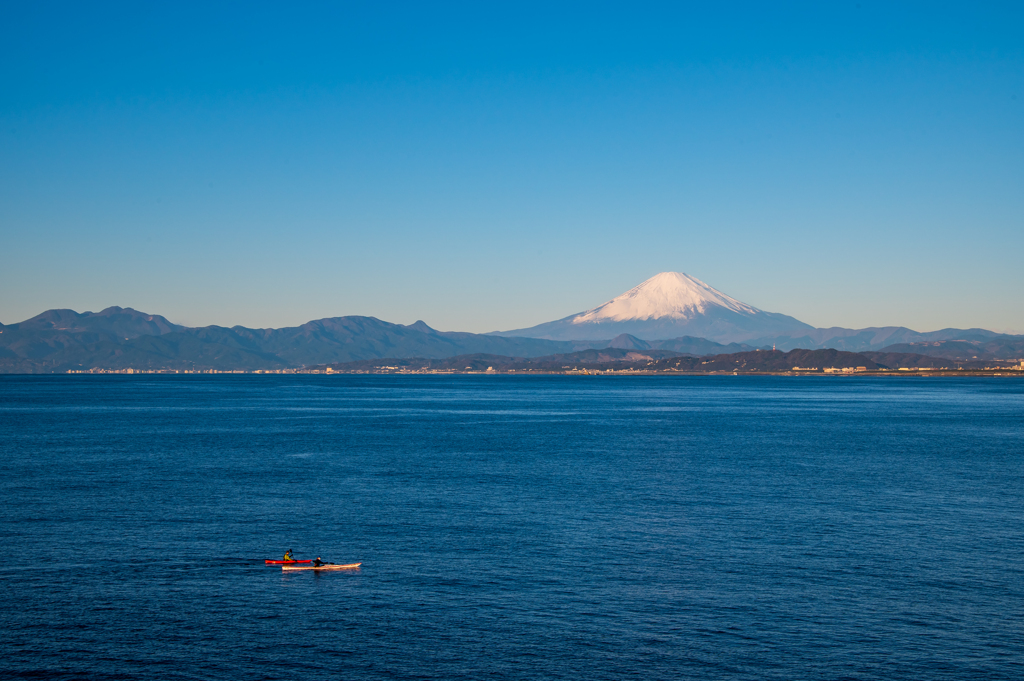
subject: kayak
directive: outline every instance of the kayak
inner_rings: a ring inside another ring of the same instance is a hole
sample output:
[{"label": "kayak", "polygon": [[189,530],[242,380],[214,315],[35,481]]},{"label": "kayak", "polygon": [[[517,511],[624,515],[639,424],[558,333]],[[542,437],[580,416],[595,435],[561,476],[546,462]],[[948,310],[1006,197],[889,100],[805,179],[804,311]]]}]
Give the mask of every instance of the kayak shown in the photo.
[{"label": "kayak", "polygon": [[337,564],[324,564],[320,566],[310,566],[282,565],[282,571],[315,570],[330,570],[353,569],[361,566],[361,561],[360,563],[346,564],[341,565]]},{"label": "kayak", "polygon": [[265,560],[265,564],[270,565],[279,565],[277,564],[285,565],[307,563],[312,563],[312,559],[308,560],[297,560],[293,561],[275,560]]}]

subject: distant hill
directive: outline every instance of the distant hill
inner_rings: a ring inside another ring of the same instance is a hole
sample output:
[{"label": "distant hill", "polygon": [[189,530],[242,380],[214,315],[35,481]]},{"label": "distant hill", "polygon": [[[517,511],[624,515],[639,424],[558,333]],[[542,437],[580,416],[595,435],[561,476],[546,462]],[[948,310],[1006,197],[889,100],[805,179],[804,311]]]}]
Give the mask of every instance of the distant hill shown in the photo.
[{"label": "distant hill", "polygon": [[373,372],[388,368],[462,372],[467,371],[485,371],[490,368],[500,371],[507,371],[511,369],[558,370],[576,365],[583,366],[629,364],[684,356],[668,351],[640,351],[615,348],[602,348],[532,358],[514,357],[480,353],[433,359],[423,358],[386,358],[322,365],[316,368],[323,369],[330,367],[337,372]]},{"label": "distant hill", "polygon": [[640,350],[668,350],[683,354],[702,355],[721,354],[755,349],[754,346],[738,343],[721,344],[706,339],[689,336],[662,340],[647,341],[628,334],[622,334],[607,342],[606,347]]},{"label": "distant hill", "polygon": [[[797,336],[768,336],[749,340],[748,343],[761,347],[774,344],[780,349],[808,348],[815,349],[827,347],[858,352],[870,350],[874,351],[892,348],[902,347],[906,345],[919,345],[956,340],[974,343],[996,343],[991,346],[989,359],[1010,359],[1024,356],[1021,349],[1024,344],[1024,336],[1005,335],[982,329],[946,329],[930,332],[919,332],[903,327],[873,327],[862,329],[851,329],[833,327],[817,329]],[[905,351],[928,354],[919,348]],[[953,345],[947,349],[952,351]]]},{"label": "distant hill", "polygon": [[148,339],[178,332],[186,328],[171,323],[162,316],[146,314],[130,308],[110,307],[98,313],[78,313],[72,310],[50,310],[23,322],[0,327],[0,372],[8,373],[17,372],[31,373],[61,371],[75,367],[84,359],[97,365],[118,364],[127,352],[132,360],[141,361],[149,352],[131,351],[132,342],[141,339]]},{"label": "distant hill", "polygon": [[146,335],[152,336],[166,334],[186,328],[172,323],[162,316],[143,313],[133,309],[113,306],[96,313],[90,312],[78,313],[69,309],[56,309],[47,311],[20,323],[0,327],[6,332],[12,331],[33,332],[37,333],[48,332],[55,334],[93,333],[101,337],[112,339],[128,339]]},{"label": "distant hill", "polygon": [[[687,366],[692,370],[715,371],[753,371],[776,372],[788,371],[796,367],[820,369],[829,368],[864,367],[869,370],[878,369],[880,365],[861,354],[831,349],[810,350],[806,349],[796,349],[788,352],[776,351],[759,351],[735,353],[702,358],[685,358],[675,360],[677,368]],[[657,365],[671,365],[673,360],[663,360]]]},{"label": "distant hill", "polygon": [[[888,352],[884,351],[866,351],[861,354],[880,365],[891,369],[912,368],[955,368],[959,366],[956,360],[913,353]],[[960,363],[965,368],[984,368],[985,362],[973,361],[968,363]]]},{"label": "distant hill", "polygon": [[[672,353],[664,350],[651,351],[605,348],[587,350],[542,357],[529,358],[476,354],[437,359],[415,358],[387,358],[329,365],[332,371],[343,373],[379,373],[400,370],[470,372],[480,372],[492,369],[497,372],[521,371],[558,372],[585,369],[705,372],[712,373],[789,372],[795,367],[822,372],[826,369],[863,368],[867,370],[947,366],[949,362],[921,355],[902,355],[895,353],[875,353],[878,357],[832,349],[779,351],[752,351],[699,357]],[[885,358],[888,363],[884,364],[877,360]],[[317,369],[326,370],[326,365]]]},{"label": "distant hill", "polygon": [[981,360],[1015,359],[1024,357],[1024,337],[999,335],[981,336],[977,334],[965,334],[961,332],[957,339],[945,340],[932,340],[895,344],[884,347],[880,352],[913,353],[962,361]]}]

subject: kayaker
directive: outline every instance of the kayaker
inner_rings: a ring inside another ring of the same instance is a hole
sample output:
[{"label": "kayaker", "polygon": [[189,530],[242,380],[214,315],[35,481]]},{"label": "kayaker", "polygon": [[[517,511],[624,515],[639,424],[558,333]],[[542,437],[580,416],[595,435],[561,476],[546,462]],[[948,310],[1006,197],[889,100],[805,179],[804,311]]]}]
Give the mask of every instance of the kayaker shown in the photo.
[{"label": "kayaker", "polygon": [[313,561],[313,566],[315,567],[319,567],[323,565],[324,564],[319,556]]},{"label": "kayaker", "polygon": [[293,556],[293,551],[294,550],[290,549],[284,554],[283,560],[286,561],[295,561],[295,558]]}]

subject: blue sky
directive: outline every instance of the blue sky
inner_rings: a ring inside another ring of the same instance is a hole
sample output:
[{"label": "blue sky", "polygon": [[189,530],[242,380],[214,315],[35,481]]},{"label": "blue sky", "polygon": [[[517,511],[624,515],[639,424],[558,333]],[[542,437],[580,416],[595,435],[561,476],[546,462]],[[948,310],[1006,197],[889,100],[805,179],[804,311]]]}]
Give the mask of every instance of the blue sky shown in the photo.
[{"label": "blue sky", "polygon": [[331,315],[364,314],[403,324],[422,319],[438,329],[476,331],[525,327],[593,307],[663,270],[684,271],[745,302],[820,326],[906,325],[919,330],[976,326],[1024,333],[1024,11],[1019,3],[859,3],[559,4],[310,4],[298,9],[248,3],[205,5],[3,3],[0,22],[0,322],[13,323],[55,306],[84,310],[127,305],[188,324],[284,326]]}]

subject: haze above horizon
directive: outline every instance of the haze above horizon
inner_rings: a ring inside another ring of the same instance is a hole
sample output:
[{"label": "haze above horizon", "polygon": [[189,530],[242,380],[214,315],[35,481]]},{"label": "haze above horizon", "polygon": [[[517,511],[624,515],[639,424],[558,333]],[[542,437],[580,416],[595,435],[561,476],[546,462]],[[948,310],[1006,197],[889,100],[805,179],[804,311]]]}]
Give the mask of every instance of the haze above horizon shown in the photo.
[{"label": "haze above horizon", "polygon": [[593,308],[660,272],[686,272],[739,301],[820,327],[904,326],[925,331],[952,326],[1024,333],[1024,269],[1018,263],[1024,240],[1024,12],[1019,5],[891,4],[865,1],[819,5],[653,6],[567,5],[327,7],[282,10],[270,5],[75,6],[38,4],[5,7],[0,37],[0,323],[16,323],[54,307],[98,311],[112,305],[131,307],[187,325],[292,326],[323,317],[364,314],[404,325],[422,319],[436,329],[480,332],[527,327]]}]

